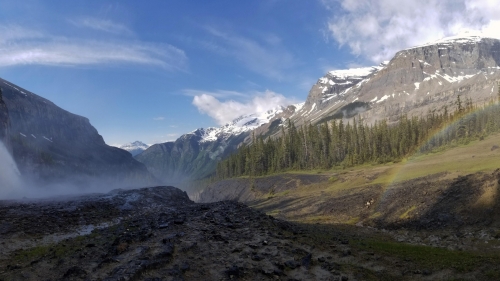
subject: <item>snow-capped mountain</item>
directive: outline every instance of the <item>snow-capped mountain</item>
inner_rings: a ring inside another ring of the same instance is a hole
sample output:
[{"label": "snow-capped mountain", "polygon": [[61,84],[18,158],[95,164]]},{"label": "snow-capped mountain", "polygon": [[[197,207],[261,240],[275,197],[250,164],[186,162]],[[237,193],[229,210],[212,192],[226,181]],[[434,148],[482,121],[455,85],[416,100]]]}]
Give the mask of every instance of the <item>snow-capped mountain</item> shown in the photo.
[{"label": "snow-capped mountain", "polygon": [[348,118],[358,115],[367,122],[373,122],[382,119],[396,120],[401,114],[416,115],[425,114],[430,110],[440,111],[446,106],[452,110],[458,94],[465,98],[471,98],[474,103],[483,103],[489,101],[496,92],[497,87],[496,82],[500,77],[500,40],[477,33],[464,33],[400,51],[389,61],[374,67],[362,68],[328,72],[325,76],[320,78],[310,91],[304,107],[290,118],[298,125],[309,122],[316,123],[338,118]]},{"label": "snow-capped mountain", "polygon": [[140,141],[136,141],[134,142],[125,144],[119,147],[120,148],[125,150],[131,153],[133,157],[141,153],[149,147],[151,145],[148,145]]},{"label": "snow-capped mountain", "polygon": [[263,112],[241,116],[229,123],[220,127],[201,128],[181,136],[176,141],[153,145],[142,153],[136,156],[136,159],[145,164],[152,173],[167,184],[175,184],[186,179],[198,179],[203,178],[211,174],[215,169],[217,162],[236,150],[243,143],[249,140],[250,133],[259,128],[266,127],[262,129],[267,132],[269,123],[278,121],[281,125],[282,116],[286,116],[286,112],[292,112],[304,105],[302,104],[286,107],[279,106],[273,109]]},{"label": "snow-capped mountain", "polygon": [[234,135],[238,135],[242,133],[251,131],[259,127],[264,124],[268,123],[285,109],[282,105],[275,108],[261,113],[250,114],[248,115],[243,115],[235,119],[230,123],[227,124],[220,127],[210,127],[205,129],[201,128],[190,133],[194,134],[198,134],[201,138],[200,142],[215,141],[220,138],[227,138]]}]

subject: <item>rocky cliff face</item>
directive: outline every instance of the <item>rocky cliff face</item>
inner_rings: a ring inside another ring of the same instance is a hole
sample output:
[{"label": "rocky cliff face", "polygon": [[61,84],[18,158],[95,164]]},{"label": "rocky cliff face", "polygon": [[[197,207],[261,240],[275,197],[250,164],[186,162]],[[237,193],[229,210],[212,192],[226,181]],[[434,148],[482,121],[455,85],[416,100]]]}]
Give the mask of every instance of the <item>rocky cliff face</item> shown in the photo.
[{"label": "rocky cliff face", "polygon": [[[344,72],[349,75],[335,75],[334,71],[319,79],[310,92],[305,105],[292,119],[298,124],[306,122],[318,123],[334,116],[339,117],[347,117],[341,112],[350,107],[355,108],[364,120],[369,123],[382,119],[396,120],[402,114],[417,115],[426,114],[430,111],[440,112],[446,105],[450,111],[455,109],[455,102],[459,94],[462,99],[471,98],[474,103],[481,104],[485,103],[496,97],[500,75],[500,40],[473,35],[465,35],[447,38],[435,42],[401,51],[396,54],[392,60],[377,67],[358,69],[352,69]],[[360,103],[356,107],[354,103]]]},{"label": "rocky cliff face", "polygon": [[0,141],[2,142],[8,147],[10,146],[10,142],[8,136],[10,132],[10,126],[8,110],[6,105],[3,99],[3,93],[1,87],[0,89]]},{"label": "rocky cliff face", "polygon": [[137,161],[126,151],[106,145],[103,139],[90,123],[88,119],[63,110],[51,102],[0,78],[0,84],[3,89],[3,97],[9,113],[11,127],[9,135],[12,145],[14,158],[18,164],[23,177],[33,177],[35,181],[40,181],[49,183],[70,181],[82,185],[86,185],[90,182],[122,183],[128,185],[138,185],[156,182],[144,165]]}]

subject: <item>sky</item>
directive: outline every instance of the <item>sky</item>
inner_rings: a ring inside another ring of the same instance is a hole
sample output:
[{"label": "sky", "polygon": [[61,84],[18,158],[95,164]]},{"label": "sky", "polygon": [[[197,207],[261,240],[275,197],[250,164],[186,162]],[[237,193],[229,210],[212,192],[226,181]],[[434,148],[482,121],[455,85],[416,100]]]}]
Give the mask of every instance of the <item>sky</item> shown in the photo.
[{"label": "sky", "polygon": [[220,126],[243,114],[249,114],[304,101],[312,85],[329,70],[376,65],[392,58],[398,50],[433,41],[468,30],[479,30],[486,33],[498,33],[500,29],[500,6],[494,1],[442,0],[378,0],[319,0],[193,1],[182,0],[120,1],[93,0],[81,1],[49,0],[0,1],[0,77],[50,100],[67,111],[87,117],[109,145],[118,145],[138,140],[150,144],[174,140],[181,135],[202,127]]}]

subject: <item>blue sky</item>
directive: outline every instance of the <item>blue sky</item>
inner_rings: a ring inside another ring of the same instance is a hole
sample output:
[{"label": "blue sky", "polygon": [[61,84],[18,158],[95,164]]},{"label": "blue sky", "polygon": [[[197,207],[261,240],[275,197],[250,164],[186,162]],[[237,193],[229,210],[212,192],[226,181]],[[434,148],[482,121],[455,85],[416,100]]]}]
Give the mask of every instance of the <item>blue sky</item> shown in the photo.
[{"label": "blue sky", "polygon": [[[108,144],[119,144],[139,140],[150,144],[170,140],[197,128],[222,125],[239,113],[251,113],[253,107],[284,105],[304,101],[311,86],[329,70],[377,64],[392,57],[397,50],[438,39],[466,29],[499,30],[500,11],[494,1],[409,1],[404,5],[395,0],[373,1],[334,0],[202,1],[0,1],[0,77],[12,82],[50,100],[66,110],[89,118]],[[222,116],[216,112],[230,112]]]}]

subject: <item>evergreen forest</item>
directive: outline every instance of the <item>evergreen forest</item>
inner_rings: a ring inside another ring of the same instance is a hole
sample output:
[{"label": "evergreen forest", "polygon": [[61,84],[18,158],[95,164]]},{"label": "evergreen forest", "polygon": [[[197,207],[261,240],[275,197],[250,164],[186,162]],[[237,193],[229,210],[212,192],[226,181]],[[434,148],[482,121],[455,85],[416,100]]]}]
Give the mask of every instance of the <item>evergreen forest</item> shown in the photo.
[{"label": "evergreen forest", "polygon": [[216,178],[220,179],[244,176],[260,176],[293,170],[300,170],[342,168],[371,163],[376,164],[381,163],[396,162],[415,154],[430,152],[461,144],[466,144],[473,140],[481,140],[489,134],[500,131],[500,91],[497,102],[491,101],[481,106],[473,105],[471,98],[464,101],[457,97],[455,111],[450,113],[446,107],[441,113],[430,112],[424,116],[418,116],[409,117],[403,114],[396,123],[389,124],[387,120],[383,120],[370,125],[364,124],[359,117],[351,122],[345,122],[341,119],[314,125],[310,124],[297,127],[289,120],[281,128],[281,133],[279,137],[270,137],[266,139],[253,135],[251,144],[240,147],[238,151],[219,163],[216,170]]}]

